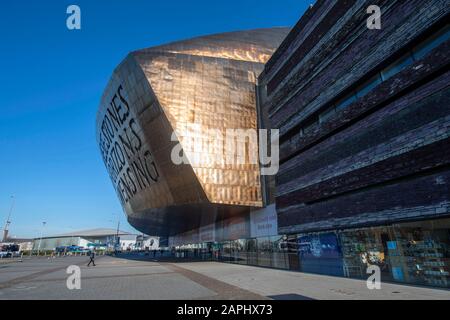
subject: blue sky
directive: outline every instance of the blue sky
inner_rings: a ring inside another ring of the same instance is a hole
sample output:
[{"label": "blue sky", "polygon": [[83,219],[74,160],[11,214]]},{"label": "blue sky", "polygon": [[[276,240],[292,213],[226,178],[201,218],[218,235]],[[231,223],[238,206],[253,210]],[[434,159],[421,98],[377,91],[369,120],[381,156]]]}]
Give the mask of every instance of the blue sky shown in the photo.
[{"label": "blue sky", "polygon": [[[100,97],[112,71],[129,51],[201,35],[236,30],[278,26],[293,26],[312,1],[290,0],[265,1],[249,0],[208,1],[80,0],[67,1],[10,1],[3,3],[0,15],[0,195],[0,221],[2,230],[11,203],[10,196],[15,194],[16,202],[12,215],[11,234],[21,237],[37,237],[41,231],[42,220],[47,222],[44,235],[87,228],[115,227],[119,218],[124,230],[133,231],[127,222],[101,159],[95,140],[95,116]],[[66,27],[66,7],[75,3],[81,7],[81,30],[69,31]]]}]

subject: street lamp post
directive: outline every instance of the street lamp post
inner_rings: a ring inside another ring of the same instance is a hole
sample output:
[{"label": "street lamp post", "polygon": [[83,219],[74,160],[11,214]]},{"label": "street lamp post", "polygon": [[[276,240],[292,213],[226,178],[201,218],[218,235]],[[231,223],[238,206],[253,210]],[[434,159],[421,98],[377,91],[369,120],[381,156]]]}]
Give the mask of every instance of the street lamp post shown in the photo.
[{"label": "street lamp post", "polygon": [[3,234],[2,241],[5,242],[8,240],[9,227],[11,223],[11,214],[14,207],[15,202],[15,198],[13,194],[11,197],[12,203],[11,201],[11,206],[8,215],[3,232]]},{"label": "street lamp post", "polygon": [[119,245],[120,248],[119,233],[120,224],[120,220],[119,218],[117,226],[116,239],[116,244],[114,245]]},{"label": "street lamp post", "polygon": [[[117,225],[117,227],[116,234],[114,234],[113,245],[113,252],[116,252],[117,245],[119,237],[120,221],[120,216],[118,216]],[[114,222],[114,220],[109,220],[109,222]],[[114,212],[112,215],[115,216]]]},{"label": "street lamp post", "polygon": [[42,222],[42,227],[39,241],[38,246],[37,252],[37,256],[39,256],[40,252],[40,249],[42,240],[43,232],[46,222]]}]

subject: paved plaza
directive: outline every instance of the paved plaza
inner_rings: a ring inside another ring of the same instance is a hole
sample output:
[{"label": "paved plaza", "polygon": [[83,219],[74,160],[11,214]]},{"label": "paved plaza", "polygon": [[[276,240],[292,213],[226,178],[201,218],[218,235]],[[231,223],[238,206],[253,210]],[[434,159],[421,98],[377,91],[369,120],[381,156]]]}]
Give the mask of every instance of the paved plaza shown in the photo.
[{"label": "paved plaza", "polygon": [[[450,291],[386,283],[382,283],[381,290],[368,290],[365,281],[248,266],[211,262],[185,262],[166,259],[162,261],[155,260],[147,256],[124,255],[117,257],[104,256],[96,259],[97,267],[87,267],[88,258],[84,256],[70,257],[61,257],[50,259],[44,257],[23,259],[24,262],[0,263],[0,299],[172,299],[285,299],[294,300],[339,299],[450,299]],[[67,275],[66,270],[69,265],[78,265],[81,269],[81,289],[69,290],[66,285]]]}]

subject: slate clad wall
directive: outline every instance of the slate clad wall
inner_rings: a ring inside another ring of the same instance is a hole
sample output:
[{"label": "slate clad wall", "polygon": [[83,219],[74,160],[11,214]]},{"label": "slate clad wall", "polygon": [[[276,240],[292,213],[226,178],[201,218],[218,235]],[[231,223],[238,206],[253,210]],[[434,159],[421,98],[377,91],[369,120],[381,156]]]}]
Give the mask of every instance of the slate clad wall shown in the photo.
[{"label": "slate clad wall", "polygon": [[[410,220],[439,217],[450,215],[450,57],[450,41],[445,42],[417,61],[377,86],[372,91],[303,134],[300,129],[311,123],[322,112],[348,92],[405,53],[408,49],[448,22],[450,9],[447,1],[438,0],[386,1],[323,1],[319,1],[307,11],[268,62],[259,78],[260,112],[268,118],[270,127],[280,129],[280,169],[276,178],[276,190],[275,195],[280,233],[289,233],[382,224]],[[380,6],[382,11],[382,30],[370,30],[366,28],[367,7],[374,4]]]}]

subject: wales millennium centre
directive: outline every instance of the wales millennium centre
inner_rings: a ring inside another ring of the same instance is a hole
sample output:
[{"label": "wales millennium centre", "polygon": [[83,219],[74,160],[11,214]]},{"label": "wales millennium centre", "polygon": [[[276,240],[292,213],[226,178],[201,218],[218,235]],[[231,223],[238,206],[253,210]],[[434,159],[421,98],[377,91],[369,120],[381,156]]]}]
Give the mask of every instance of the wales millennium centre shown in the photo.
[{"label": "wales millennium centre", "polygon": [[[208,35],[133,51],[116,67],[102,95],[96,121],[96,136],[102,158],[129,223],[143,233],[160,237],[160,242],[178,254],[203,259],[363,279],[369,265],[379,266],[384,280],[437,287],[450,287],[450,35],[448,2],[439,0],[414,1],[335,1],[317,0],[291,28],[267,28]],[[383,9],[381,29],[368,26],[366,7],[379,4]],[[267,148],[277,169],[270,174],[263,171],[268,164],[257,160],[267,152]],[[237,133],[230,139],[244,151],[229,148],[229,132]]]}]

